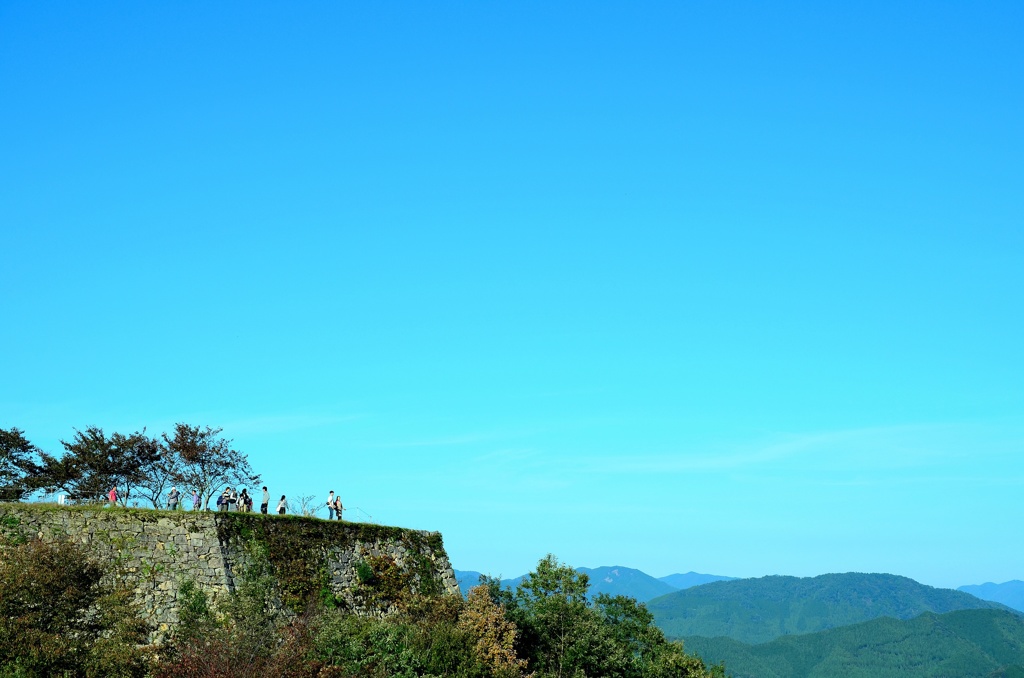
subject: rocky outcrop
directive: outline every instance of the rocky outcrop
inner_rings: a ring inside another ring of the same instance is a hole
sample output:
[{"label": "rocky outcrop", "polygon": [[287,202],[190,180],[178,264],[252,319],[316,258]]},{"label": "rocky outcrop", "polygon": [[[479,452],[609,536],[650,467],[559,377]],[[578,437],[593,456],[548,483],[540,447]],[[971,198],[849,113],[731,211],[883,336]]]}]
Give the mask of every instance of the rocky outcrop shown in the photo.
[{"label": "rocky outcrop", "polygon": [[325,597],[357,614],[380,615],[392,608],[397,591],[384,591],[373,584],[380,578],[409,592],[458,594],[459,590],[439,533],[367,524],[324,521],[316,518],[269,516],[254,514],[59,507],[45,504],[0,504],[0,543],[35,538],[50,540],[65,538],[83,545],[115,576],[124,576],[132,585],[143,616],[153,626],[156,639],[167,634],[178,621],[178,588],[189,579],[215,600],[230,593],[253,558],[266,558],[277,578],[282,609],[298,612],[313,597]]}]

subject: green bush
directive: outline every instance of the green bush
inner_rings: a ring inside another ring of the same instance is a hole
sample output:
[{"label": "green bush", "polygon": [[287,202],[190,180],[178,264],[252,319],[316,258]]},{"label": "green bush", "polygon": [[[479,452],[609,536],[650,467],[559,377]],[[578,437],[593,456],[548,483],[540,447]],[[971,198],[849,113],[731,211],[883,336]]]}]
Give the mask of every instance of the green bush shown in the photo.
[{"label": "green bush", "polygon": [[150,656],[138,647],[147,641],[148,629],[133,605],[131,593],[125,586],[103,585],[104,570],[79,546],[65,540],[49,543],[34,540],[18,544],[7,544],[0,560],[0,663],[5,677],[61,676],[65,678],[94,677],[128,678],[147,674]]},{"label": "green bush", "polygon": [[372,584],[374,580],[374,571],[370,564],[362,560],[357,563],[356,568],[357,577],[360,583],[366,585]]},{"label": "green bush", "polygon": [[176,636],[182,641],[197,639],[206,637],[217,628],[218,624],[206,593],[191,580],[184,580],[179,586],[178,593],[179,615],[179,623],[176,629]]}]

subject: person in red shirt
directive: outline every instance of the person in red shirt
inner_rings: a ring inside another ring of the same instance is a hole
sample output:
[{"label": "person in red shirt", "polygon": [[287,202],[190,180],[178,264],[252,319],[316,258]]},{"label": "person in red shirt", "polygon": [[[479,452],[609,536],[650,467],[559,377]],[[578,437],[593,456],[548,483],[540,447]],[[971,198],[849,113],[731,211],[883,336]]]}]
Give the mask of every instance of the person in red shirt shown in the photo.
[{"label": "person in red shirt", "polygon": [[118,499],[118,495],[117,490],[115,485],[108,494],[108,500],[112,506],[116,506]]}]

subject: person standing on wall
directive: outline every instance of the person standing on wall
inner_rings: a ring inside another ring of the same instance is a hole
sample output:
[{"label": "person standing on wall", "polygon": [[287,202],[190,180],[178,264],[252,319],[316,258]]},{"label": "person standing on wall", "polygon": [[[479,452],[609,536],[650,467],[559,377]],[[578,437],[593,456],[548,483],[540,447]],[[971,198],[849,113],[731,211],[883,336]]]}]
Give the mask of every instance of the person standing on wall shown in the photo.
[{"label": "person standing on wall", "polygon": [[263,493],[261,507],[261,512],[263,515],[267,515],[270,498],[268,490],[266,486],[263,486],[262,489]]},{"label": "person standing on wall", "polygon": [[231,493],[231,489],[230,486],[225,488],[224,492],[222,494],[218,499],[218,504],[220,512],[227,512],[229,509],[229,501]]},{"label": "person standing on wall", "polygon": [[337,521],[342,521],[342,516],[344,508],[339,494],[335,499],[335,512],[337,516]]},{"label": "person standing on wall", "polygon": [[118,495],[116,486],[114,486],[108,494],[108,499],[111,505],[112,506],[116,506],[118,501]]},{"label": "person standing on wall", "polygon": [[168,508],[173,511],[177,510],[180,498],[180,494],[176,488],[172,486],[172,488],[168,496]]},{"label": "person standing on wall", "polygon": [[287,507],[286,496],[283,494],[277,506],[278,514],[281,515],[285,515]]},{"label": "person standing on wall", "polygon": [[334,490],[330,491],[327,499],[326,504],[328,508],[329,514],[328,520],[334,520],[334,513],[335,509],[334,504]]},{"label": "person standing on wall", "polygon": [[193,505],[193,511],[199,510],[200,506],[200,497],[198,491],[194,490],[192,497]]}]

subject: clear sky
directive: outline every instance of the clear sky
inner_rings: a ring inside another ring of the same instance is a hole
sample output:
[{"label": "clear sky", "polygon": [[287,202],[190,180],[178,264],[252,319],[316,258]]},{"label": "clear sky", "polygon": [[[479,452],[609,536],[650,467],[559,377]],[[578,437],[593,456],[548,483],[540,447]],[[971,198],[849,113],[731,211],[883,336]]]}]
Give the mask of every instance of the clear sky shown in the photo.
[{"label": "clear sky", "polygon": [[18,427],[51,453],[79,427],[159,433],[177,421],[218,426],[246,453],[276,496],[336,492],[382,522],[441,531],[455,567],[515,576],[549,551],[575,566],[624,565],[658,576],[691,570],[734,576],[862,571],[900,573],[939,587],[1024,578],[1024,5],[1018,2],[652,3],[107,3],[0,1],[0,428]]}]

